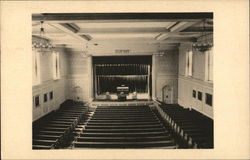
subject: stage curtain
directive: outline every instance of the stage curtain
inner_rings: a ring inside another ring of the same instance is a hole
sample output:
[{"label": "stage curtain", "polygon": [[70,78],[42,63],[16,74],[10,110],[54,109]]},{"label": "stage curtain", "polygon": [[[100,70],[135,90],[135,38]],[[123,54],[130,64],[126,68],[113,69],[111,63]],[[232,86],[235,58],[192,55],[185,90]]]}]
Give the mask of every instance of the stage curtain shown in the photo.
[{"label": "stage curtain", "polygon": [[97,64],[96,67],[96,75],[148,75],[148,65],[136,64]]},{"label": "stage curtain", "polygon": [[129,86],[130,90],[130,92],[134,92],[135,91],[139,93],[147,93],[148,91],[148,75],[149,77],[148,69],[149,65],[137,64],[97,64],[95,65],[97,88],[97,93],[100,94],[107,92],[114,93],[116,93],[116,87],[119,86],[124,85]]}]

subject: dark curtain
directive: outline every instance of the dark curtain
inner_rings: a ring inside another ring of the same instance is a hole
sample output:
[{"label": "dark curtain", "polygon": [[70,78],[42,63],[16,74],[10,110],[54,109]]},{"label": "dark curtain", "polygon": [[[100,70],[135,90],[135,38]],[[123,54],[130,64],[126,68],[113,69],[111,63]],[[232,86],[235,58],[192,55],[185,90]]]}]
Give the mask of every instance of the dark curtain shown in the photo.
[{"label": "dark curtain", "polygon": [[136,64],[98,64],[100,65],[96,65],[96,75],[148,75],[148,65]]},{"label": "dark curtain", "polygon": [[97,64],[95,65],[96,69],[96,73],[97,89],[98,94],[101,94],[106,92],[115,93],[116,93],[116,87],[119,86],[124,85],[129,86],[130,90],[130,92],[134,92],[135,91],[139,93],[147,93],[148,91],[148,75],[149,77],[148,69],[149,65],[139,64]]}]

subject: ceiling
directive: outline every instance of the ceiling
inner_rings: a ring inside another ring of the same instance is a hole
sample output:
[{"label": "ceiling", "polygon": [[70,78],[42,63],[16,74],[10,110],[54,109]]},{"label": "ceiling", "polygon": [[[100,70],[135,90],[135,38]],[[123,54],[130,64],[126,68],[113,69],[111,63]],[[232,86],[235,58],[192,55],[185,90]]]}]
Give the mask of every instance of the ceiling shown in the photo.
[{"label": "ceiling", "polygon": [[116,45],[121,44],[129,45],[130,44],[159,45],[165,46],[164,50],[177,46],[181,43],[186,43],[195,42],[201,36],[201,32],[203,29],[204,19],[206,19],[205,27],[207,35],[213,32],[213,13],[68,13],[54,14],[45,13],[43,14],[32,14],[32,35],[40,36],[40,21],[44,21],[45,37],[52,41],[53,45],[63,45],[67,48],[69,48],[73,51],[81,51],[86,49],[86,44],[90,47],[110,46],[110,44]]}]

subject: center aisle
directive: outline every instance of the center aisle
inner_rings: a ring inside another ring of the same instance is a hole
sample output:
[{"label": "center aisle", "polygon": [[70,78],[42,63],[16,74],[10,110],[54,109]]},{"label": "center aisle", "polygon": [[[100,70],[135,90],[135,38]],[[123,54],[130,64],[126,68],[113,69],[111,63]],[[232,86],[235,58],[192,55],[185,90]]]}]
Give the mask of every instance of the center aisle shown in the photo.
[{"label": "center aisle", "polygon": [[172,149],[176,148],[176,143],[175,145],[174,140],[158,118],[151,110],[149,106],[100,106],[102,107],[97,107],[93,115],[86,125],[83,131],[75,138],[75,142],[73,142],[74,148],[137,148],[168,148]]}]

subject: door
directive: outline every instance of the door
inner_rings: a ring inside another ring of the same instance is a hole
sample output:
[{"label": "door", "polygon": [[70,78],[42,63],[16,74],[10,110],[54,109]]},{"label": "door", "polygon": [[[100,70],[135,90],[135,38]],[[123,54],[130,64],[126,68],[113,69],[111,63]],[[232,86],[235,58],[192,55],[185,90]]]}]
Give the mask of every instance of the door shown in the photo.
[{"label": "door", "polygon": [[165,85],[167,86],[164,86],[162,91],[163,95],[162,98],[163,96],[163,102],[167,104],[172,104],[173,102],[173,87],[169,85]]}]

